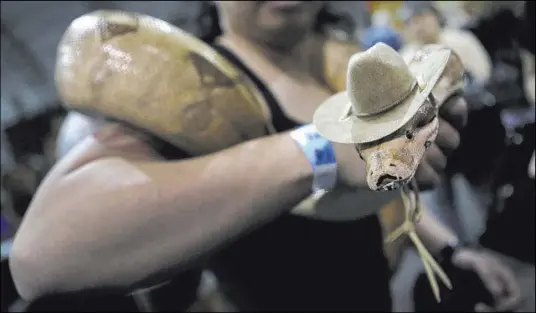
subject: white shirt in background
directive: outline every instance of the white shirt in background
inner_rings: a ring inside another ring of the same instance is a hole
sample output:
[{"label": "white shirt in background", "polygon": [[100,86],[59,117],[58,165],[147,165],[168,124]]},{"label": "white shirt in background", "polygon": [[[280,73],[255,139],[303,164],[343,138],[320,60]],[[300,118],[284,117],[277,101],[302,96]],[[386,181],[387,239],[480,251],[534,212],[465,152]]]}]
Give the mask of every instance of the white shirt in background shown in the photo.
[{"label": "white shirt in background", "polygon": [[[461,61],[466,69],[474,78],[480,82],[486,82],[490,77],[492,68],[492,64],[490,56],[477,38],[471,32],[459,29],[445,28],[441,32],[438,44],[444,45],[450,48],[459,55]],[[415,53],[422,45],[413,43],[405,45],[400,52],[405,61],[409,62]]]}]

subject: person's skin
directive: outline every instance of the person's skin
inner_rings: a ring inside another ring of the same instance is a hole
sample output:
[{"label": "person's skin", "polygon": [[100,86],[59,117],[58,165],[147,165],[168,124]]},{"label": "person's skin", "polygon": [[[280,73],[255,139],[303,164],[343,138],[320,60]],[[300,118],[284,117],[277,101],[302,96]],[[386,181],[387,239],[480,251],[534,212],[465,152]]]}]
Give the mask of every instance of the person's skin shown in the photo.
[{"label": "person's skin", "polygon": [[437,43],[441,31],[441,27],[439,22],[435,14],[431,12],[427,11],[423,11],[423,12],[415,15],[409,20],[406,26],[406,31],[410,34],[410,38],[417,41],[422,44],[430,44]]},{"label": "person's skin", "polygon": [[[49,173],[36,194],[14,241],[10,264],[15,284],[20,294],[28,301],[52,292],[67,292],[98,287],[129,288],[159,277],[164,272],[169,276],[196,257],[209,252],[249,229],[290,209],[311,193],[312,170],[302,151],[286,132],[247,142],[214,154],[180,161],[165,161],[155,154],[143,135],[119,125],[105,124],[70,151]],[[238,55],[269,85],[285,111],[291,118],[304,123],[311,122],[314,108],[332,93],[313,79],[308,62],[312,52],[309,48],[318,38],[311,35],[312,22],[322,3],[313,2],[288,9],[289,2],[224,1],[218,4],[225,34],[220,41]],[[435,185],[444,166],[442,151],[451,151],[457,147],[458,130],[443,119],[437,144],[425,158],[416,176],[421,185]],[[334,144],[339,170],[339,181],[342,185],[366,189],[364,165],[351,145]],[[462,99],[444,105],[452,110],[450,115],[462,125],[466,114],[466,105]],[[428,224],[430,246],[441,247],[446,237],[435,236],[435,225]],[[286,34],[296,32],[292,40],[282,40]]]}]

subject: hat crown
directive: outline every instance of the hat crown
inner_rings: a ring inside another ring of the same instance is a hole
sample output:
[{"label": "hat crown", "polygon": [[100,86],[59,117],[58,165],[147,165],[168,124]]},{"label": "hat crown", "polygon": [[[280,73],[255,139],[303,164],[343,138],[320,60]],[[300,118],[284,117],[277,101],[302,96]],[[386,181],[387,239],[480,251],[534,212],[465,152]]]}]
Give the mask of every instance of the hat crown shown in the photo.
[{"label": "hat crown", "polygon": [[347,77],[347,90],[350,101],[353,108],[353,113],[359,116],[373,115],[385,111],[405,99],[409,94],[415,85],[416,81],[408,66],[403,59],[394,49],[383,43],[378,43],[365,51],[354,55],[349,61]]}]

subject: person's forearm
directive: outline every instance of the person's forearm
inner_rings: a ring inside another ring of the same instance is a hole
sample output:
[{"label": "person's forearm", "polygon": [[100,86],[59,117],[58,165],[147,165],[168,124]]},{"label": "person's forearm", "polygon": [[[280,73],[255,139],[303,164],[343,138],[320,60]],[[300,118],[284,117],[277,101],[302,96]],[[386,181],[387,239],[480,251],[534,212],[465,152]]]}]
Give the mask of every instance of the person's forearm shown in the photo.
[{"label": "person's forearm", "polygon": [[238,234],[291,208],[310,193],[312,169],[301,150],[286,133],[249,142],[212,155],[191,160],[172,162],[145,162],[133,163],[117,158],[102,159],[88,164],[60,179],[45,191],[38,191],[14,242],[11,264],[14,280],[23,296],[30,299],[53,291],[65,292],[93,287],[127,287],[144,280],[165,269],[179,267],[192,259],[224,243]]},{"label": "person's forearm", "polygon": [[453,242],[457,240],[457,237],[454,232],[449,229],[437,220],[438,219],[428,212],[425,211],[423,216],[420,222],[416,225],[416,229],[419,236],[426,248],[433,254],[439,252],[444,246],[450,242]]}]

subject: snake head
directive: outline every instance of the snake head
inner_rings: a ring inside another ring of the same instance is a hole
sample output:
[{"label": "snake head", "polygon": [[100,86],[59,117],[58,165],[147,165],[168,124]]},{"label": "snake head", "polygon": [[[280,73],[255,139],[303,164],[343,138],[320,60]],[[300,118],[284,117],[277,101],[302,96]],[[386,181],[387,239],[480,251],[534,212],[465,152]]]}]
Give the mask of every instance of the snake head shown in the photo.
[{"label": "snake head", "polygon": [[[390,190],[398,188],[409,182],[414,176],[427,148],[433,143],[437,135],[439,127],[438,112],[439,106],[456,93],[462,88],[464,68],[458,55],[452,51],[442,76],[432,91],[432,95],[421,107],[410,121],[393,133],[377,141],[367,143],[357,144],[356,149],[366,164],[367,176],[367,184],[372,191]],[[425,45],[415,57],[422,57],[434,51],[447,49],[440,45]]]},{"label": "snake head", "polygon": [[356,149],[366,164],[367,177],[366,177],[369,188],[374,191],[383,191],[397,189],[410,181],[414,176],[427,148],[432,144],[437,135],[439,124],[438,118],[434,116],[432,120],[422,127],[404,127],[395,133],[379,141],[356,145]]}]

